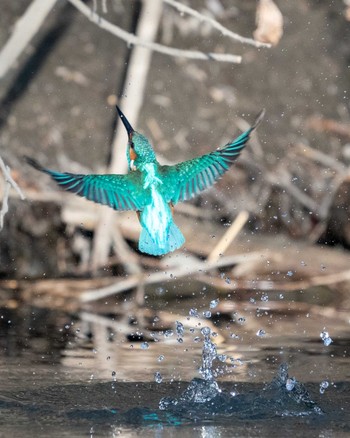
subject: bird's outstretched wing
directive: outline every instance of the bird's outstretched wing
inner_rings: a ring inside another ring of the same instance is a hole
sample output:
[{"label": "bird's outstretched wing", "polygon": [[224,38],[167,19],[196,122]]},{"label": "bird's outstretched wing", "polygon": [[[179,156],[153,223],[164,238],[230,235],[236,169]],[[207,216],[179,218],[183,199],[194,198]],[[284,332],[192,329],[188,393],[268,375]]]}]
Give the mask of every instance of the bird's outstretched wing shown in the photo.
[{"label": "bird's outstretched wing", "polygon": [[95,202],[106,205],[116,210],[141,210],[147,202],[147,193],[140,192],[141,185],[136,182],[140,177],[138,172],[134,172],[124,175],[119,175],[107,174],[99,175],[93,174],[89,175],[57,172],[43,167],[35,160],[29,157],[24,157],[28,164],[40,171],[46,173],[64,189]]},{"label": "bird's outstretched wing", "polygon": [[240,153],[245,146],[251,133],[260,123],[266,111],[262,110],[257,117],[253,125],[232,142],[222,148],[205,155],[178,164],[173,166],[161,166],[160,170],[166,191],[164,194],[169,202],[175,203],[190,199],[211,186],[225,173],[238,157]]}]

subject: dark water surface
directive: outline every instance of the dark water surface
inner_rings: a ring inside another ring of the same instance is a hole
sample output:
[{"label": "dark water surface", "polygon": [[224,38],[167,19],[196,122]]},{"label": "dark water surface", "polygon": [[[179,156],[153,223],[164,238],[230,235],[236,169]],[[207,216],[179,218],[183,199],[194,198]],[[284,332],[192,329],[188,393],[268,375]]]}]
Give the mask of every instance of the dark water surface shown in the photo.
[{"label": "dark water surface", "polygon": [[[250,310],[214,318],[215,309],[205,316],[189,310],[176,310],[178,316],[192,314],[169,328],[149,330],[143,330],[140,317],[126,324],[117,316],[86,313],[71,315],[67,313],[34,308],[17,307],[13,309],[1,309],[0,364],[1,379],[0,402],[0,437],[42,437],[153,436],[157,437],[186,436],[210,437],[247,436],[298,436],[335,437],[350,436],[350,415],[349,318],[343,313],[325,317],[305,310],[296,313],[263,311],[259,317]],[[283,363],[289,364],[288,377],[286,367],[280,368]],[[209,335],[205,336],[203,330],[208,325]],[[208,301],[204,312],[211,308]],[[326,332],[331,340],[328,346]]]}]

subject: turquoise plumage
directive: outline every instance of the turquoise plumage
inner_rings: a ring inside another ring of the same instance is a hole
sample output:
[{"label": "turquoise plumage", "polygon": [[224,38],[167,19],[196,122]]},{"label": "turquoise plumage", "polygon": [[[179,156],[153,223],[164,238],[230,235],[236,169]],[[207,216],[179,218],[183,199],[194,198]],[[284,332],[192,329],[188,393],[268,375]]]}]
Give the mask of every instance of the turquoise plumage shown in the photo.
[{"label": "turquoise plumage", "polygon": [[153,149],[147,138],[133,129],[121,110],[117,107],[118,113],[127,131],[129,138],[127,152],[129,172],[124,175],[114,174],[88,175],[57,172],[43,167],[34,159],[25,156],[27,162],[35,168],[50,175],[62,188],[92,201],[106,205],[116,210],[136,210],[139,214],[139,218],[142,228],[139,241],[139,251],[157,256],[166,254],[181,247],[186,240],[173,220],[172,208],[175,204],[192,198],[211,186],[224,174],[235,161],[246,144],[252,131],[256,128],[262,119],[264,111],[259,114],[254,124],[236,139],[222,148],[196,158],[171,166],[160,165],[157,160]]}]

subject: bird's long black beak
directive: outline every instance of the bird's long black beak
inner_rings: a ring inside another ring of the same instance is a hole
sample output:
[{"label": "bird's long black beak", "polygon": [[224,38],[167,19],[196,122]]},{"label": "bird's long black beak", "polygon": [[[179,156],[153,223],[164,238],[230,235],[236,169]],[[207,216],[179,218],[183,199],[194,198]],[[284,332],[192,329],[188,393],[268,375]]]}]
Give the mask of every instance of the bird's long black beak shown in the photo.
[{"label": "bird's long black beak", "polygon": [[126,129],[128,134],[129,139],[131,140],[134,132],[134,130],[125,116],[118,106],[116,106],[118,113],[118,114]]}]

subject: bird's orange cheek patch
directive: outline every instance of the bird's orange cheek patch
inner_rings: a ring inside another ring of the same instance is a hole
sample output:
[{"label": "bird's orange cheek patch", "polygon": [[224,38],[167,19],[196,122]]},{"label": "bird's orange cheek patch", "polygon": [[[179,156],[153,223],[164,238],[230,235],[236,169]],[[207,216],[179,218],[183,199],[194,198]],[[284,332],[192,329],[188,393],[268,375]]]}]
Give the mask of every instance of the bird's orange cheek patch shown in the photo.
[{"label": "bird's orange cheek patch", "polygon": [[137,156],[137,155],[134,150],[135,149],[129,148],[129,155],[131,160],[136,160]]}]

